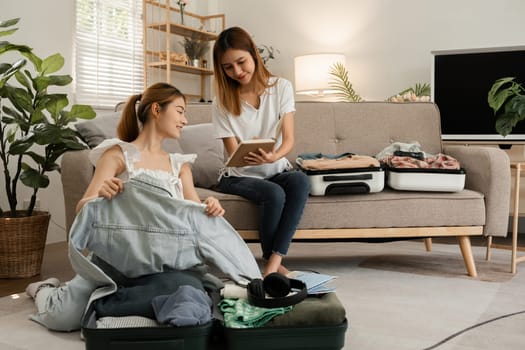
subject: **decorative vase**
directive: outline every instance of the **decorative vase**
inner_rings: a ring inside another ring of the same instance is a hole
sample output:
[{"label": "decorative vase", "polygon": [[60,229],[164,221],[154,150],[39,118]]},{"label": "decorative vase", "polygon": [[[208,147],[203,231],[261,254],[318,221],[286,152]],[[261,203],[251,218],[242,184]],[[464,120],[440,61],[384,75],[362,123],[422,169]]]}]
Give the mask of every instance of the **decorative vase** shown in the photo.
[{"label": "decorative vase", "polygon": [[[0,278],[25,278],[34,276],[40,274],[44,251],[45,247],[50,216],[48,212],[35,211],[32,216],[22,216],[14,218],[4,217],[0,217]],[[18,213],[23,213],[26,211],[21,211]]]},{"label": "decorative vase", "polygon": [[195,59],[191,59],[190,62],[190,66],[197,67],[199,67],[200,60],[197,58],[193,58]]}]

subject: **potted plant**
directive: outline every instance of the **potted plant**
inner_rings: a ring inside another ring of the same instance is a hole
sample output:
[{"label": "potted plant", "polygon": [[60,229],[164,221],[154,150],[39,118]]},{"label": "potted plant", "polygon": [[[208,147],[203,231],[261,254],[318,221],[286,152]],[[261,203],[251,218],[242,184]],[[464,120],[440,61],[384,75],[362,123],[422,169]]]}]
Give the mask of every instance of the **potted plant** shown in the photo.
[{"label": "potted plant", "polygon": [[192,37],[184,37],[184,40],[180,43],[183,47],[187,56],[188,56],[189,62],[191,66],[198,67],[200,58],[204,56],[208,51],[210,47],[209,42],[201,40],[198,40]]},{"label": "potted plant", "polygon": [[257,48],[262,59],[264,64],[266,65],[269,61],[276,58],[276,55],[280,53],[280,50],[277,49],[272,46],[262,45],[261,45],[257,47]]},{"label": "potted plant", "polygon": [[[61,171],[57,160],[66,150],[78,150],[86,148],[77,131],[69,126],[78,118],[89,119],[95,118],[95,111],[88,105],[73,105],[69,111],[65,109],[69,103],[66,93],[49,93],[48,87],[67,86],[73,79],[68,75],[58,75],[52,74],[63,68],[64,60],[60,54],[55,54],[43,59],[35,55],[30,47],[11,43],[7,41],[0,41],[0,55],[8,53],[21,55],[14,63],[0,62],[0,160],[2,164],[5,190],[8,208],[0,208],[0,278],[27,277],[39,274],[47,233],[50,213],[34,211],[38,190],[49,185],[48,171]],[[19,185],[24,185],[32,189],[28,207],[24,211],[19,208]],[[0,37],[8,36],[19,28],[12,28],[18,23],[19,18],[0,22]],[[26,68],[28,61],[32,64],[33,70]]]},{"label": "potted plant", "polygon": [[[519,83],[514,81],[515,77],[505,77],[495,81],[488,94],[488,104],[493,110],[496,117],[495,128],[498,133],[505,136],[509,134],[517,123],[525,119],[525,88]],[[498,115],[497,113],[502,108],[504,108],[503,112]]]},{"label": "potted plant", "polygon": [[349,78],[349,73],[344,64],[340,62],[336,62],[331,66],[329,68],[329,74],[334,80],[330,82],[330,86],[337,91],[337,97],[339,97],[340,101],[353,102],[362,102],[363,100],[359,94],[355,91]]}]

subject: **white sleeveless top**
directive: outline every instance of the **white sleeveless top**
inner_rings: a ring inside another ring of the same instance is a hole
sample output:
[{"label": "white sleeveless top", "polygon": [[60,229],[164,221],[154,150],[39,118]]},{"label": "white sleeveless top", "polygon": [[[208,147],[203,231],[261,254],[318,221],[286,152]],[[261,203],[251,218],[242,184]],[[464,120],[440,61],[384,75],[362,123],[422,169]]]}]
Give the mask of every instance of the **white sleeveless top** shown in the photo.
[{"label": "white sleeveless top", "polygon": [[195,154],[189,154],[169,153],[169,156],[172,172],[141,168],[135,168],[134,164],[141,160],[140,152],[136,146],[130,143],[121,140],[117,138],[107,139],[90,151],[89,158],[94,167],[104,152],[116,145],[120,147],[123,153],[126,166],[126,170],[117,176],[124,181],[126,181],[139,175],[143,175],[150,176],[160,182],[178,199],[184,199],[182,184],[179,177],[179,173],[181,168],[184,163],[193,163],[198,156]]}]

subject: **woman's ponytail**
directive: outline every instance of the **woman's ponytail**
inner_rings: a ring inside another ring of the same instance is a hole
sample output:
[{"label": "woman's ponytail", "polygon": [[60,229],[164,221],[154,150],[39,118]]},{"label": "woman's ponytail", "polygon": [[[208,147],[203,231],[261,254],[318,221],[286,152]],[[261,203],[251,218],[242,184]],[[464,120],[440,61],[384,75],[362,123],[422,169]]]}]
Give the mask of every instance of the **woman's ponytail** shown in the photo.
[{"label": "woman's ponytail", "polygon": [[126,142],[131,142],[135,140],[138,136],[140,131],[139,126],[136,109],[137,102],[139,102],[143,94],[138,94],[130,97],[125,106],[120,119],[119,123],[117,127],[117,134],[120,139]]}]

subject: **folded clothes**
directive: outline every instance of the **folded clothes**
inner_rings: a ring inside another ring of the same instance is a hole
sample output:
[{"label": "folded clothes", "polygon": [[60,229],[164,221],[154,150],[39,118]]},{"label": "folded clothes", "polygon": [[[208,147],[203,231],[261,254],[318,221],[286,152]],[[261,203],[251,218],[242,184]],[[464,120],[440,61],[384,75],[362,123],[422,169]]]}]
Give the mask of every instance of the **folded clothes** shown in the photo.
[{"label": "folded clothes", "polygon": [[268,322],[278,315],[282,315],[292,310],[293,306],[274,308],[264,308],[251,305],[247,299],[223,299],[219,304],[219,308],[223,313],[225,326],[229,328],[253,328],[265,326]]},{"label": "folded clothes", "polygon": [[153,298],[160,295],[168,295],[177,291],[179,287],[189,285],[201,290],[204,290],[203,284],[198,274],[186,271],[170,271],[161,273],[149,275],[133,279],[127,279],[128,286],[120,288],[113,294],[107,296],[99,300],[94,303],[95,311],[99,317],[112,316],[141,316],[155,319],[155,315],[151,303]]},{"label": "folded clothes", "polygon": [[157,321],[163,324],[170,324],[177,327],[186,326],[192,326],[201,325],[210,322],[212,318],[212,299],[203,291],[190,286],[180,286],[176,292],[170,295],[164,295],[153,298],[152,302],[152,306],[154,310]]},{"label": "folded clothes", "polygon": [[159,324],[156,320],[140,316],[131,316],[115,317],[110,316],[99,318],[96,322],[96,328],[141,328],[162,327],[166,327],[166,326]]},{"label": "folded clothes", "polygon": [[360,168],[379,167],[380,165],[379,161],[372,157],[364,155],[359,155],[348,153],[347,153],[336,156],[318,154],[318,158],[314,158],[313,156],[309,155],[303,158],[304,155],[300,155],[295,162],[302,168],[308,170],[319,170],[342,169],[353,169]]}]

